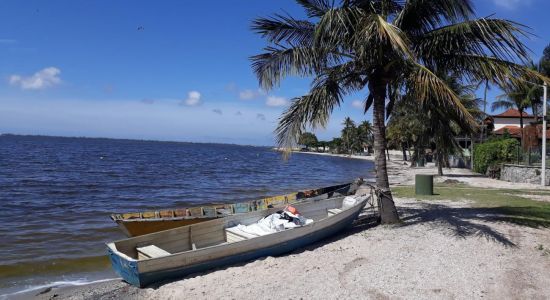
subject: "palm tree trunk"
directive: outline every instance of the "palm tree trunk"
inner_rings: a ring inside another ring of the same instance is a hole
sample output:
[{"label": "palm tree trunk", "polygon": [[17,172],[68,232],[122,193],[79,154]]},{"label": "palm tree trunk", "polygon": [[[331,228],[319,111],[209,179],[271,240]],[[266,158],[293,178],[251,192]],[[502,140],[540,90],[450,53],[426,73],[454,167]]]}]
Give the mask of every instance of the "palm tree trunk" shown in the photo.
[{"label": "palm tree trunk", "polygon": [[438,174],[439,176],[443,176],[443,156],[438,150],[437,154],[438,170]]},{"label": "palm tree trunk", "polygon": [[391,192],[389,188],[389,182],[386,161],[386,143],[385,120],[385,106],[386,88],[384,83],[371,81],[369,84],[369,89],[372,94],[374,99],[373,107],[374,139],[375,158],[376,178],[377,187],[384,190],[384,197],[381,197],[380,202],[380,211],[381,223],[386,224],[396,223],[399,222],[399,218]]}]

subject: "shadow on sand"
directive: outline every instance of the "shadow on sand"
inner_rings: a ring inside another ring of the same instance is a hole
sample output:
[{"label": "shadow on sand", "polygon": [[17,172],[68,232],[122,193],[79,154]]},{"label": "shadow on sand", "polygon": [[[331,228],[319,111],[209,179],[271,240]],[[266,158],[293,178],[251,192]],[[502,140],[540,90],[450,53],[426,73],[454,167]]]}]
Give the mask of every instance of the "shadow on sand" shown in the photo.
[{"label": "shadow on sand", "polygon": [[427,203],[421,203],[419,208],[401,208],[402,222],[401,226],[410,226],[422,223],[426,223],[435,228],[442,227],[450,229],[453,235],[458,238],[465,238],[471,236],[480,236],[501,244],[508,247],[515,247],[518,246],[502,233],[490,226],[490,223],[507,223],[536,228],[550,228],[550,212],[541,209],[536,207],[502,207],[486,208],[464,207],[457,208],[439,204]]},{"label": "shadow on sand", "polygon": [[[481,236],[507,247],[517,247],[517,245],[502,233],[491,227],[489,223],[508,223],[535,228],[550,228],[550,212],[533,207],[498,207],[492,208],[452,207],[440,204],[426,203],[419,203],[419,207],[399,209],[402,222],[397,226],[404,227],[425,223],[436,228],[445,228],[450,229],[453,235],[458,238],[466,238],[472,236]],[[278,256],[281,257],[297,254],[313,250],[346,237],[378,226],[377,218],[371,214],[360,218],[348,229],[338,234],[300,249]],[[148,288],[157,289],[164,285],[187,278],[191,278],[204,275],[209,273],[234,267],[243,266],[251,262],[249,260],[244,262],[189,275],[183,278],[171,279],[149,285]],[[267,258],[260,258],[261,261]]]}]

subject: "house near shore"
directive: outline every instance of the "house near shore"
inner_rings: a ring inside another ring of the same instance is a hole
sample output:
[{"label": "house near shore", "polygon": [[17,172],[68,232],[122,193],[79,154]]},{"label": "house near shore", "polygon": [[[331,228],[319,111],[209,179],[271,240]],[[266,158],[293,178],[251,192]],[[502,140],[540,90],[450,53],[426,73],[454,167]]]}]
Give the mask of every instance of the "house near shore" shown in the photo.
[{"label": "house near shore", "polygon": [[[523,131],[523,148],[527,150],[539,147],[542,143],[542,138],[543,134],[542,130],[542,126],[535,116],[525,112],[523,112],[523,128],[520,127],[520,112],[515,109],[509,109],[504,112],[499,114],[490,116],[486,118],[485,123],[493,128],[493,134],[500,136],[507,133],[511,138],[521,139],[521,135]],[[550,139],[550,132],[547,128],[547,139]]]},{"label": "house near shore", "polygon": [[[492,123],[494,127],[494,134],[503,134],[506,128],[511,134],[511,131],[515,131],[519,132],[520,126],[520,112],[515,109],[509,109],[504,112],[499,114],[490,116]],[[529,114],[523,111],[523,126],[524,128],[531,123],[535,121],[535,116]]]}]

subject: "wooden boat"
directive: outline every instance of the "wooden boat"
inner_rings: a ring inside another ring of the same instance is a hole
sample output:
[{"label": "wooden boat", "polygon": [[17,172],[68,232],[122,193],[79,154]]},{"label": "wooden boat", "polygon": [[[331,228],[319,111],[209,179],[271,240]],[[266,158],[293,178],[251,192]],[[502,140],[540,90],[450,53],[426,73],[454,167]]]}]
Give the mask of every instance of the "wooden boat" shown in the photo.
[{"label": "wooden boat", "polygon": [[294,205],[304,217],[314,220],[310,224],[266,235],[255,237],[236,234],[232,230],[237,224],[250,225],[264,217],[276,212],[280,208],[272,208],[265,210],[233,215],[169,230],[107,243],[109,257],[115,271],[127,282],[138,287],[143,287],[162,280],[180,278],[190,274],[266,256],[279,255],[305,246],[335,234],[352,224],[368,201],[367,195],[358,198],[357,202],[350,207],[342,208],[344,197],[337,197],[321,200],[307,200]]},{"label": "wooden boat", "polygon": [[347,195],[354,194],[361,179],[349,183],[308,190],[301,191],[289,194],[245,202],[214,205],[195,207],[163,210],[131,213],[112,214],[111,219],[116,222],[123,233],[129,237],[138,236],[202,222],[217,218],[224,217],[235,214],[267,209],[269,207],[280,207],[307,199],[315,199],[332,197],[338,195]]}]

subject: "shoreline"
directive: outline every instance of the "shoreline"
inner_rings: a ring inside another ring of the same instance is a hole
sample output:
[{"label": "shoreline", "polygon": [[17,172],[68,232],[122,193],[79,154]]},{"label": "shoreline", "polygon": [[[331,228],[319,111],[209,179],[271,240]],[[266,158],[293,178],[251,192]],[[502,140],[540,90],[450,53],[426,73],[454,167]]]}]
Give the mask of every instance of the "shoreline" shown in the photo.
[{"label": "shoreline", "polygon": [[296,151],[292,151],[293,154],[307,154],[325,156],[336,157],[354,159],[366,160],[370,161],[374,161],[374,156],[372,155],[364,155],[366,156],[358,155],[336,154],[332,153],[318,152],[308,152]]},{"label": "shoreline", "polygon": [[[550,266],[550,260],[535,249],[538,244],[550,248],[550,236],[545,228],[520,227],[512,224],[488,222],[478,218],[473,222],[467,219],[457,219],[458,212],[473,209],[469,200],[455,201],[439,200],[434,208],[430,208],[430,203],[396,195],[395,201],[404,223],[399,226],[376,226],[371,223],[362,225],[329,239],[279,257],[269,257],[192,275],[183,279],[162,283],[154,288],[136,288],[118,280],[79,286],[61,287],[25,295],[39,299],[111,299],[167,299],[176,298],[184,292],[187,296],[201,299],[210,298],[232,298],[255,299],[265,297],[266,293],[278,298],[332,298],[337,297],[352,298],[361,296],[375,298],[397,297],[414,298],[420,297],[453,298],[500,298],[504,297],[535,298],[550,294],[550,279],[544,275]],[[452,180],[468,187],[502,190],[541,190],[539,186],[528,184],[514,184],[484,177],[465,169],[444,169],[445,176],[435,176],[435,181],[440,183]],[[388,171],[392,188],[409,187],[413,184],[415,174],[437,174],[437,169],[432,164],[422,168],[412,168],[402,161],[389,160]],[[466,232],[464,238],[451,232],[456,221]],[[340,155],[319,153],[310,154],[369,160],[370,157]],[[373,257],[367,253],[388,253],[383,257]],[[297,271],[289,272],[285,266],[292,266]],[[262,285],[262,289],[253,288]]]}]

